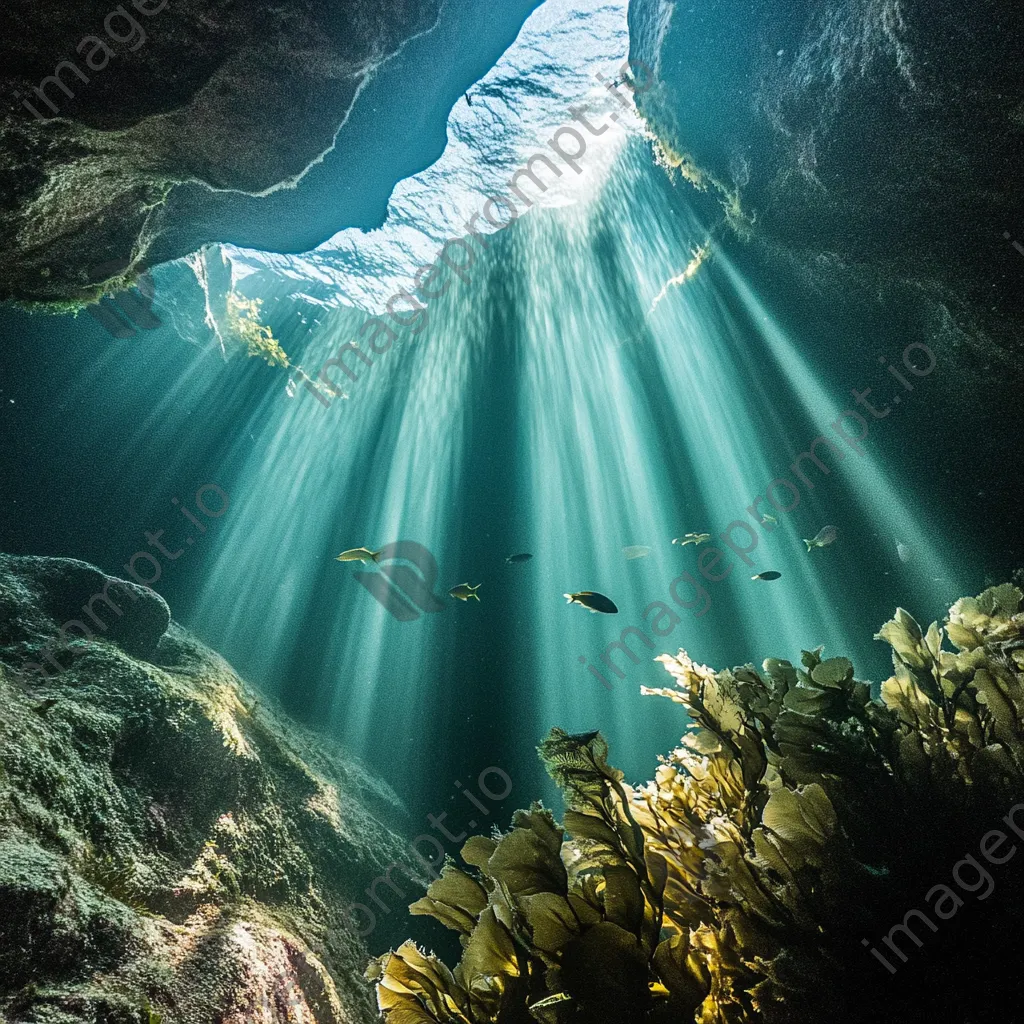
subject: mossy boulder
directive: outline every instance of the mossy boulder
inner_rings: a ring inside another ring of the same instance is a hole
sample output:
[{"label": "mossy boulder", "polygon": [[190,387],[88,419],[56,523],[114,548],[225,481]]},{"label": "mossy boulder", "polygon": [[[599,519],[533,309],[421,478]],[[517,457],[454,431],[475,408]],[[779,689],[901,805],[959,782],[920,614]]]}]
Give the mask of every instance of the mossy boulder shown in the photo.
[{"label": "mossy boulder", "polygon": [[60,625],[111,579],[81,561],[0,557],[0,852],[0,1019],[29,1022],[272,1022],[298,1019],[322,1022],[372,1020],[372,1000],[362,973],[368,954],[344,910],[386,866],[402,859],[399,838],[389,825],[401,814],[395,794],[327,743],[291,722],[239,678],[224,661],[171,621],[163,600],[143,588],[125,604],[119,630],[71,641],[68,648],[53,647],[62,671],[26,674],[23,666],[57,635]]}]

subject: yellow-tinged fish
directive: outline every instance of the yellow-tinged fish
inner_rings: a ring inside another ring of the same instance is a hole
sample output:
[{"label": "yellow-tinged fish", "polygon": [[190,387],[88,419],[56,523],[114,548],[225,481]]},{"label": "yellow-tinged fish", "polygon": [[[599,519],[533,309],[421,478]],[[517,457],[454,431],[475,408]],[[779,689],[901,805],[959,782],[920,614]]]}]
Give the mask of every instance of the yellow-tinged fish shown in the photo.
[{"label": "yellow-tinged fish", "polygon": [[682,546],[686,546],[690,544],[697,546],[711,540],[711,534],[707,533],[688,533],[682,538],[675,538],[672,543]]},{"label": "yellow-tinged fish", "polygon": [[474,586],[465,583],[454,587],[448,592],[450,597],[464,601],[467,601],[471,599],[480,600],[477,592],[482,584]]},{"label": "yellow-tinged fish", "polygon": [[362,547],[343,551],[336,559],[341,562],[375,562],[379,559],[380,551],[375,552],[367,548]]},{"label": "yellow-tinged fish", "polygon": [[763,513],[759,525],[765,526],[769,524],[778,525],[778,519],[767,513]]}]

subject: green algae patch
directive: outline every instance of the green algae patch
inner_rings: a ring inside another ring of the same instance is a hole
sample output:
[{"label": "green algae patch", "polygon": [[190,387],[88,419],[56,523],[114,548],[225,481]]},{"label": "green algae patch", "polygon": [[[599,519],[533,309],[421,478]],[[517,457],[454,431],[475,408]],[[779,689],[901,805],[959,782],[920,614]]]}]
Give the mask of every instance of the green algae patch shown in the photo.
[{"label": "green algae patch", "polygon": [[371,994],[360,976],[368,953],[343,909],[400,854],[400,842],[387,823],[401,813],[394,794],[320,738],[295,724],[237,677],[228,664],[167,618],[166,606],[155,596],[125,605],[117,639],[74,640],[74,654],[58,652],[66,669],[47,678],[17,678],[25,659],[52,641],[66,607],[78,607],[104,577],[90,566],[67,559],[0,558],[0,817],[0,1017],[13,1021],[189,1022],[370,1021],[374,1017]]}]

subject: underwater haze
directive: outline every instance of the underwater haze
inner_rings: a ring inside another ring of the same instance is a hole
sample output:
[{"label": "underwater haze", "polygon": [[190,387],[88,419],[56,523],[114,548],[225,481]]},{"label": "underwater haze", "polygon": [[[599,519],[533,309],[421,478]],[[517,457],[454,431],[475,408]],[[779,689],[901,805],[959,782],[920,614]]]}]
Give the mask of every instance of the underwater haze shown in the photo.
[{"label": "underwater haze", "polygon": [[[698,666],[760,666],[766,658],[849,657],[876,699],[892,670],[891,646],[873,637],[899,606],[925,624],[942,619],[955,600],[1022,577],[1024,522],[1020,330],[1024,219],[984,220],[971,198],[936,208],[926,190],[979,189],[991,209],[1019,210],[1017,180],[982,181],[943,163],[941,124],[915,155],[885,141],[907,111],[887,110],[856,128],[849,115],[900,80],[915,104],[934,105],[924,44],[900,20],[901,3],[825,4],[834,15],[793,10],[748,17],[741,4],[558,0],[510,5],[500,13],[460,0],[372,72],[333,146],[296,185],[242,200],[252,208],[233,221],[196,180],[169,194],[170,210],[203,210],[209,242],[189,256],[156,261],[143,278],[76,312],[8,305],[1,312],[2,552],[76,559],[158,592],[178,622],[288,718],[333,744],[394,792],[398,834],[428,833],[454,858],[462,836],[507,828],[512,812],[540,798],[558,817],[567,806],[536,752],[549,729],[601,734],[630,785],[652,778],[689,723],[687,709],[640,692],[673,684],[658,656],[684,651]],[[459,946],[438,924],[405,912],[423,886],[366,898],[358,932],[375,955],[410,937],[452,958]],[[890,155],[907,215],[924,233],[909,236],[878,186]],[[1016,77],[1007,89],[1005,132],[1019,140],[1023,99]],[[354,184],[332,193],[331,162],[351,163]],[[979,284],[929,241],[932,230],[979,276]],[[179,237],[171,225],[153,244],[172,257]]]}]

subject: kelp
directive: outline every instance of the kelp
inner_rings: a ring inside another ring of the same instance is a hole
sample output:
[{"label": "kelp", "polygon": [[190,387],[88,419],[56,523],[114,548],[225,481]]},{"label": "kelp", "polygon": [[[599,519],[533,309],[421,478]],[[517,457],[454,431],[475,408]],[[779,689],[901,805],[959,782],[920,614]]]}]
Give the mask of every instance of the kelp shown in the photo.
[{"label": "kelp", "polygon": [[950,924],[933,942],[910,947],[913,963],[889,973],[866,951],[939,883],[1024,792],[1024,617],[1021,591],[1007,584],[957,602],[944,625],[923,629],[903,608],[876,635],[891,646],[894,672],[875,696],[847,658],[823,659],[821,649],[803,652],[799,667],[781,659],[719,672],[694,663],[685,652],[660,658],[676,686],[644,691],[680,703],[691,720],[679,747],[662,759],[653,782],[633,789],[607,761],[607,746],[598,732],[575,737],[555,728],[540,747],[541,758],[565,797],[563,823],[538,804],[515,814],[509,833],[469,839],[461,851],[466,871],[450,862],[411,911],[432,916],[460,934],[463,959],[454,971],[408,942],[370,965],[385,1024],[588,1024],[773,1022],[1008,1019],[995,1009],[1011,991],[1024,944],[1016,920],[1024,872],[1003,868],[1001,902],[970,907],[974,922]]}]

